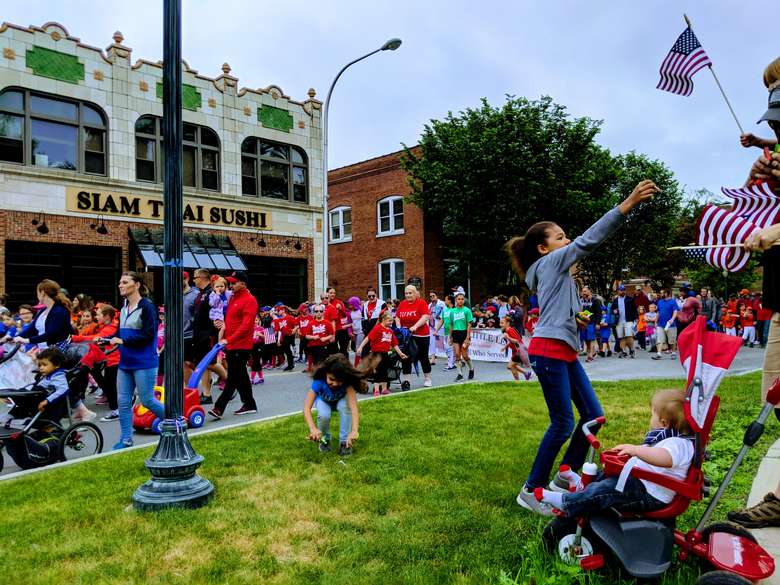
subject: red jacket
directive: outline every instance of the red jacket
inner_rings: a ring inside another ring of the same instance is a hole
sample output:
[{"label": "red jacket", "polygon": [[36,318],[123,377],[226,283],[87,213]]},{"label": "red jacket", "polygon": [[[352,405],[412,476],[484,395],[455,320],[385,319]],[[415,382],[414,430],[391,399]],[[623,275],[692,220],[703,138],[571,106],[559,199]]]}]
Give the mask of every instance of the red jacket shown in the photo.
[{"label": "red jacket", "polygon": [[[81,359],[81,364],[92,368],[98,363],[105,361],[107,367],[118,366],[120,355],[116,346],[106,346],[105,349],[115,349],[106,355],[103,350],[97,345],[90,343],[89,350],[87,354]],[[107,325],[101,325],[94,335],[75,335],[71,337],[71,341],[76,343],[81,342],[91,342],[98,337],[111,338],[117,335],[118,327],[118,323],[114,323]]]},{"label": "red jacket", "polygon": [[225,324],[226,332],[225,337],[227,350],[252,350],[253,344],[255,321],[258,311],[258,302],[247,288],[233,293],[228,303],[225,318]]}]

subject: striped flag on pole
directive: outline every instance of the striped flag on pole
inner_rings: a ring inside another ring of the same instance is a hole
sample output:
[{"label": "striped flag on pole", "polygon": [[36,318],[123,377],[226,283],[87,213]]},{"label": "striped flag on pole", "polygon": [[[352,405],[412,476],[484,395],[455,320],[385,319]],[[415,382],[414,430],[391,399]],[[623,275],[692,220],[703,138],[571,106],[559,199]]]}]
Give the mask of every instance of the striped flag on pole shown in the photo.
[{"label": "striped flag on pole", "polygon": [[722,192],[727,196],[733,199],[734,203],[731,212],[738,215],[762,229],[780,222],[780,197],[774,194],[765,181],[760,184],[736,189],[721,188]]},{"label": "striped flag on pole", "polygon": [[690,27],[687,27],[674,44],[661,66],[660,71],[660,80],[656,88],[680,95],[689,96],[693,89],[692,76],[706,66],[711,65],[711,61]]},{"label": "striped flag on pole", "polygon": [[705,260],[712,266],[733,272],[741,270],[746,264],[750,257],[750,252],[738,246],[744,243],[748,236],[760,228],[752,222],[731,211],[709,204],[704,209],[697,223],[697,245],[707,246],[728,244],[734,246],[708,249],[705,255]]}]

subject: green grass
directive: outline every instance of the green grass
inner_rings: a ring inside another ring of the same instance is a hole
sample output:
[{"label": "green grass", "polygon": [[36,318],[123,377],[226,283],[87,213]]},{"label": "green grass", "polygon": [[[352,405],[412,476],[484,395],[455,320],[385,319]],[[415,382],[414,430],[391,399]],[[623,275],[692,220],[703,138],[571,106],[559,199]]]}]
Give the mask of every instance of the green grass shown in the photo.
[{"label": "green grass", "polygon": [[[336,454],[321,455],[307,440],[302,415],[193,438],[194,447],[207,458],[201,473],[216,484],[214,503],[200,510],[141,514],[128,510],[131,494],[148,476],[142,462],[151,450],[141,450],[0,483],[0,574],[7,583],[308,583],[521,583],[550,584],[622,582],[618,572],[582,575],[543,552],[538,539],[545,520],[519,509],[514,500],[546,425],[546,410],[537,384],[470,384],[361,403],[361,436],[354,455],[343,465]],[[641,440],[648,422],[648,399],[655,389],[679,386],[680,382],[635,381],[596,384],[610,422],[600,435],[606,445]],[[709,464],[711,476],[722,475],[740,444],[744,426],[757,411],[759,374],[727,378],[720,387],[723,401],[712,446],[719,458]],[[767,437],[749,455],[720,510],[721,517],[729,509],[743,504],[759,461],[769,444]],[[695,563],[673,564],[664,583],[691,583],[697,572]],[[702,506],[694,506],[680,522],[691,527]]]}]

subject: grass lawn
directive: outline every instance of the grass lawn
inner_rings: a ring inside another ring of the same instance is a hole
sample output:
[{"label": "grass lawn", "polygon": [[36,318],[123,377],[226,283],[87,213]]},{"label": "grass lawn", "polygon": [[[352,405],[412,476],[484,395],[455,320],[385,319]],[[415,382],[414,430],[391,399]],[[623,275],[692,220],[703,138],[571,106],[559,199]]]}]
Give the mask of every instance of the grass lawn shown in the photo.
[{"label": "grass lawn", "polygon": [[[341,464],[336,453],[322,455],[307,440],[302,415],[194,438],[192,443],[206,459],[202,473],[216,485],[216,498],[201,510],[142,514],[128,510],[131,494],[148,476],[142,462],[151,452],[150,448],[0,483],[0,574],[5,583],[233,583],[520,583],[553,584],[622,582],[617,572],[582,575],[542,552],[538,536],[546,520],[521,510],[514,500],[546,425],[546,410],[537,384],[467,384],[361,403],[361,436],[354,455]],[[719,480],[739,447],[744,426],[757,412],[760,379],[758,374],[727,378],[721,386],[722,405],[711,450],[710,476]],[[600,436],[607,445],[641,441],[647,426],[649,397],[657,389],[681,384],[654,380],[596,384],[609,421]],[[744,503],[758,462],[777,432],[770,426],[767,435],[748,457],[718,514]],[[674,564],[664,582],[689,584],[697,573],[696,563]],[[694,505],[680,522],[691,527],[702,508]]]}]

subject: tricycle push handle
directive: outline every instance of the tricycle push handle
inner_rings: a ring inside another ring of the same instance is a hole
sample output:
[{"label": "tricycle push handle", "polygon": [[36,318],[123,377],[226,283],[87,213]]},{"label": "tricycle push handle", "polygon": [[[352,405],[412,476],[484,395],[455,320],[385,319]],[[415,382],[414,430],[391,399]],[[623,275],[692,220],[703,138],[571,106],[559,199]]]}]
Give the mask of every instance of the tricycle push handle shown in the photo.
[{"label": "tricycle push handle", "polygon": [[604,416],[600,416],[587,422],[582,425],[582,432],[584,433],[587,440],[592,447],[597,450],[600,448],[600,443],[593,433],[592,434],[591,428],[596,425],[601,425],[605,424],[606,420]]}]

